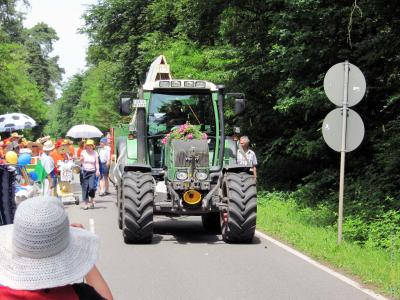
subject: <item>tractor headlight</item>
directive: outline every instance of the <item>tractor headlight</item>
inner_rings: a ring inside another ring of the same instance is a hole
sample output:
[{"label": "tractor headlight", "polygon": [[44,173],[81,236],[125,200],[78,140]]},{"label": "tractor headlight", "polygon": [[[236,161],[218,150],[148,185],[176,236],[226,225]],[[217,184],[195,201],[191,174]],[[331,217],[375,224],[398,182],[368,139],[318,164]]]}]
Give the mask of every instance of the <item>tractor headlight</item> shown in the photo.
[{"label": "tractor headlight", "polygon": [[201,180],[206,180],[208,176],[208,174],[204,172],[197,172],[196,175],[196,179],[200,180],[203,181]]},{"label": "tractor headlight", "polygon": [[181,87],[181,82],[179,81],[171,81],[171,87]]},{"label": "tractor headlight", "polygon": [[159,87],[161,88],[165,88],[170,87],[170,82],[168,81],[160,81],[159,83]]},{"label": "tractor headlight", "polygon": [[198,88],[206,88],[206,82],[204,81],[196,81],[195,83],[195,87]]},{"label": "tractor headlight", "polygon": [[176,178],[179,180],[186,180],[188,178],[188,174],[187,173],[182,171],[178,171],[177,173],[176,171]]}]

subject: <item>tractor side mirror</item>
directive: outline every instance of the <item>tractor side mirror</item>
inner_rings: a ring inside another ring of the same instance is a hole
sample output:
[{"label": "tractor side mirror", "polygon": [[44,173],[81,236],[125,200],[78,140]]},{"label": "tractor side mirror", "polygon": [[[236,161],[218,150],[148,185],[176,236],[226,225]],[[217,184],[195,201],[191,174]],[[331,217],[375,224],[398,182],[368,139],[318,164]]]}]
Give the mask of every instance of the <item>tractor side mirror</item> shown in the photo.
[{"label": "tractor side mirror", "polygon": [[247,101],[243,98],[244,99],[237,98],[236,100],[235,98],[234,108],[234,112],[236,116],[242,115],[245,110],[245,101]]},{"label": "tractor side mirror", "polygon": [[120,97],[119,110],[120,114],[126,116],[126,115],[130,115],[132,111],[132,102],[133,104],[132,98],[132,94],[127,92],[123,92],[125,93],[121,93]]}]

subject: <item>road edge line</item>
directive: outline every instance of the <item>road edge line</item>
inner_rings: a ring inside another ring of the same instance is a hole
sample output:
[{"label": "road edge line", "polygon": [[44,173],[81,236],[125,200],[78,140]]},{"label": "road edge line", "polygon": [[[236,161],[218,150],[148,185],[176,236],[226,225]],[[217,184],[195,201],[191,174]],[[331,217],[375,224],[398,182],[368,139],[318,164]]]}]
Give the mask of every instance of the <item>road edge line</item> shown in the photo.
[{"label": "road edge line", "polygon": [[363,287],[357,282],[327,267],[316,261],[312,258],[296,250],[261,232],[257,230],[255,233],[257,237],[262,238],[272,243],[290,253],[296,256],[318,268],[337,278],[346,283],[361,291],[377,300],[390,300],[390,299],[372,290]]}]

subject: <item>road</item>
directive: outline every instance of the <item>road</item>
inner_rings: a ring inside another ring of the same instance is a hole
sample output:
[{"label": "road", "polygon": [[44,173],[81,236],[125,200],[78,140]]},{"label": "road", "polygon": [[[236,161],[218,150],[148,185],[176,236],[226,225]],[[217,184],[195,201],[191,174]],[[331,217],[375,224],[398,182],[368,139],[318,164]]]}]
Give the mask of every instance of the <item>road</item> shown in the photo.
[{"label": "road", "polygon": [[[186,299],[227,299],[231,300],[242,299],[305,299],[309,300],[314,299],[375,299],[369,295],[266,240],[255,237],[253,243],[248,245],[233,245],[224,243],[220,235],[207,234],[203,229],[200,218],[194,217],[182,217],[178,218],[156,217],[155,232],[152,245],[124,245],[121,232],[117,226],[117,209],[115,205],[116,194],[113,189],[111,195],[97,198],[95,209],[84,210],[79,206],[65,205],[71,222],[80,222],[88,229],[96,232],[101,237],[101,250],[98,266],[109,284],[116,300],[147,299]],[[77,192],[79,195],[79,185],[74,184]]]}]

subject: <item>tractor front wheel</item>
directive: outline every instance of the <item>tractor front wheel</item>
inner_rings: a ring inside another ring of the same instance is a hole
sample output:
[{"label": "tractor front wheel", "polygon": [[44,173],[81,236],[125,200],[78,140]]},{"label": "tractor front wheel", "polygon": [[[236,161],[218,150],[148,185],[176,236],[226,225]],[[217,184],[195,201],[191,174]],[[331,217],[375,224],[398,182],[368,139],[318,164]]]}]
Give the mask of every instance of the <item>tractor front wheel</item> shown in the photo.
[{"label": "tractor front wheel", "polygon": [[224,241],[231,243],[250,243],[254,236],[256,226],[257,198],[255,177],[245,172],[237,173],[233,173],[227,172],[225,176],[223,184],[223,194],[225,199],[227,199],[227,209],[221,213],[222,235]]},{"label": "tractor front wheel", "polygon": [[123,176],[123,187],[122,198],[123,202],[122,217],[122,225],[123,235],[125,243],[150,243],[153,235],[153,212],[154,196],[153,177],[147,173],[136,172],[130,171],[132,172],[125,172]]}]

